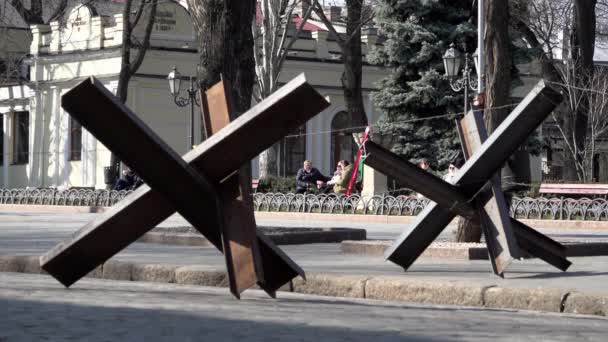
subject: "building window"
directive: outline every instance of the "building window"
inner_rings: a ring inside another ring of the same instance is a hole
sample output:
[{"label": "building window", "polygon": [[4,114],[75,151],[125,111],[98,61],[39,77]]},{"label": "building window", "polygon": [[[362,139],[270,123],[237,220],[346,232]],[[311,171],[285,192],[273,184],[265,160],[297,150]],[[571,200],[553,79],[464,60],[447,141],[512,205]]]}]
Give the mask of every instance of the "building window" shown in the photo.
[{"label": "building window", "polygon": [[296,175],[299,168],[301,168],[306,155],[306,125],[302,125],[297,129],[289,134],[282,140],[281,149],[281,160],[284,161],[280,164],[283,170],[279,170],[282,175],[286,177]]},{"label": "building window", "polygon": [[13,164],[27,164],[29,159],[29,111],[23,111],[21,112],[15,112],[13,116],[13,123],[12,127],[13,129],[12,133],[13,139],[13,150],[12,148],[13,156]]},{"label": "building window", "polygon": [[339,160],[346,160],[353,163],[358,150],[358,146],[354,140],[353,133],[359,133],[364,131],[367,124],[367,120],[364,114],[360,114],[355,117],[350,116],[347,111],[341,111],[334,116],[331,123],[330,159],[331,163],[330,165],[335,166]]},{"label": "building window", "polygon": [[82,158],[81,147],[82,149],[82,126],[74,118],[70,116],[69,126],[69,130],[70,134],[69,139],[70,143],[69,158],[70,161],[80,161]]}]

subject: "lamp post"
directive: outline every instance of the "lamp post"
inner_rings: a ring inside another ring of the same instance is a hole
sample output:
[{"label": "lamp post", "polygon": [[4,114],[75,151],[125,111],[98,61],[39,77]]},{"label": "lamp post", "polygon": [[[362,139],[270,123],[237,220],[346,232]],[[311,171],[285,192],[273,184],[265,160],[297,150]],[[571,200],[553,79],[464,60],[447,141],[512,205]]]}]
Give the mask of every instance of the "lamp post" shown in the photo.
[{"label": "lamp post", "polygon": [[[187,150],[191,150],[194,145],[194,107],[195,105],[200,107],[197,97],[197,93],[200,88],[197,77],[191,76],[190,79],[190,87],[186,89],[187,97],[180,97],[181,85],[181,78],[183,78],[175,66],[173,68],[167,77],[170,93],[173,96],[175,104],[180,107],[184,107],[190,105],[191,112],[190,115],[189,128],[188,146]],[[199,70],[199,66],[197,66],[197,74]]]},{"label": "lamp post", "polygon": [[[450,86],[456,93],[464,89],[464,113],[468,113],[468,89],[479,91],[479,85],[476,78],[471,79],[471,72],[473,71],[469,65],[469,60],[472,58],[466,53],[462,54],[452,43],[445,53],[443,57],[445,71],[450,80]],[[477,69],[478,63],[478,55],[477,50],[473,55],[475,69]],[[462,75],[459,79],[460,70],[460,65],[464,60],[464,67],[462,70]]]}]

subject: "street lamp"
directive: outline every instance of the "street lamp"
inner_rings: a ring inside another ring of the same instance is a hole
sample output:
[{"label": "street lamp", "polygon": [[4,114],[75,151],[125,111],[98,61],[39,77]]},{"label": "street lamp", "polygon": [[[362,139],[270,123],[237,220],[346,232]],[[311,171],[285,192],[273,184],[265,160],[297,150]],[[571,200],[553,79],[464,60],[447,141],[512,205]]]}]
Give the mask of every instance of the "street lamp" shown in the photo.
[{"label": "street lamp", "polygon": [[[198,102],[197,93],[200,87],[196,77],[192,76],[190,78],[190,87],[186,89],[187,97],[180,97],[181,87],[181,75],[175,66],[168,75],[167,78],[169,85],[170,94],[173,96],[175,104],[180,107],[191,106],[190,121],[189,123],[190,131],[187,143],[188,145],[188,150],[192,149],[194,145],[194,105],[201,107]],[[199,69],[197,65],[197,73]]]},{"label": "street lamp", "polygon": [[[471,72],[473,71],[469,65],[470,56],[466,53],[462,54],[455,47],[453,42],[445,53],[443,57],[445,71],[450,80],[450,85],[453,90],[457,92],[464,90],[464,109],[465,115],[468,111],[468,89],[479,91],[477,78],[471,79]],[[477,51],[473,56],[475,69],[477,69],[478,57]],[[462,70],[462,76],[458,78],[460,71],[460,65],[464,60],[464,67]]]}]

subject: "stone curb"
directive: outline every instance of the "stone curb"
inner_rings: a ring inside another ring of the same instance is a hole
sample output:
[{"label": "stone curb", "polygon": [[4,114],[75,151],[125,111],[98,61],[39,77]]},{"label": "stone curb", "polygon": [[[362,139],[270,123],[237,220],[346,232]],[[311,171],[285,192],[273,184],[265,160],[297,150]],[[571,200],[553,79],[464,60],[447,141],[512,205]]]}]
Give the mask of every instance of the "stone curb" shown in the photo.
[{"label": "stone curb", "polygon": [[[371,277],[356,275],[318,274],[307,274],[307,281],[298,278],[280,290],[316,295],[401,301],[441,305],[457,305],[488,308],[542,311],[603,316],[608,316],[608,295],[575,292],[564,289],[540,288],[509,288],[505,287],[472,285],[463,282],[410,280],[394,276],[377,276]],[[156,264],[141,264],[111,260],[90,273],[88,277],[118,280],[159,282],[219,287],[228,287],[226,272],[195,265],[187,266]],[[38,256],[8,256],[0,256],[0,272],[35,273],[46,273],[40,269]]]},{"label": "stone curb", "polygon": [[[453,243],[433,242],[424,252],[420,257],[457,259],[466,260],[486,260],[489,258],[485,244],[473,243]],[[392,241],[386,240],[368,240],[364,241],[342,241],[340,245],[340,252],[348,254],[354,254],[380,256],[384,256],[385,250],[391,246]],[[567,242],[562,242],[567,248],[566,257],[572,257],[604,256],[608,254],[608,242]],[[532,258],[532,256],[525,256],[525,258]]]},{"label": "stone curb", "polygon": [[[339,221],[365,223],[394,224],[410,224],[415,221],[416,216],[400,216],[378,215],[344,214],[308,213],[284,212],[271,212],[255,211],[256,220],[280,220],[306,222],[325,221]],[[528,219],[520,219],[521,222],[535,229],[541,228],[552,229],[589,229],[608,230],[608,221],[592,221],[570,220],[550,220]],[[457,217],[449,225],[457,225]]]},{"label": "stone curb", "polygon": [[[317,231],[304,232],[300,231],[296,232],[285,232],[273,234],[267,234],[266,236],[277,245],[309,244],[314,243],[339,243],[346,240],[365,240],[367,233],[365,229],[348,228],[324,228],[323,230]],[[211,244],[205,237],[198,233],[191,233],[185,232],[173,233],[166,229],[165,230],[156,232],[152,231],[143,235],[137,242],[188,246],[211,246]]]},{"label": "stone curb", "polygon": [[[488,259],[487,249],[484,244],[474,243],[459,243],[458,246],[448,246],[451,244],[434,242],[422,253],[421,257],[432,258],[442,258],[468,260],[484,260]],[[384,256],[385,250],[391,246],[393,240],[368,240],[366,241],[342,241],[340,245],[340,252],[348,254],[356,254],[365,255]]]}]

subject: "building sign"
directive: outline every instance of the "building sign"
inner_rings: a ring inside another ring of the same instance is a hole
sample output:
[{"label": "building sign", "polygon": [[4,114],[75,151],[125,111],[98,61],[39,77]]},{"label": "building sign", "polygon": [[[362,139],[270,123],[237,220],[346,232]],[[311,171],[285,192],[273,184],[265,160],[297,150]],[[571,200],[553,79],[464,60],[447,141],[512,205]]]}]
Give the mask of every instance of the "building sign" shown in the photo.
[{"label": "building sign", "polygon": [[171,31],[175,30],[177,22],[176,19],[176,14],[175,7],[171,8],[166,8],[168,7],[163,6],[163,8],[158,10],[157,11],[155,19],[154,30],[160,32]]},{"label": "building sign", "polygon": [[92,31],[91,26],[92,12],[89,7],[82,5],[76,5],[69,14],[65,27],[61,31],[61,50],[74,50],[85,49],[89,46],[88,42],[91,38],[91,33]]}]

